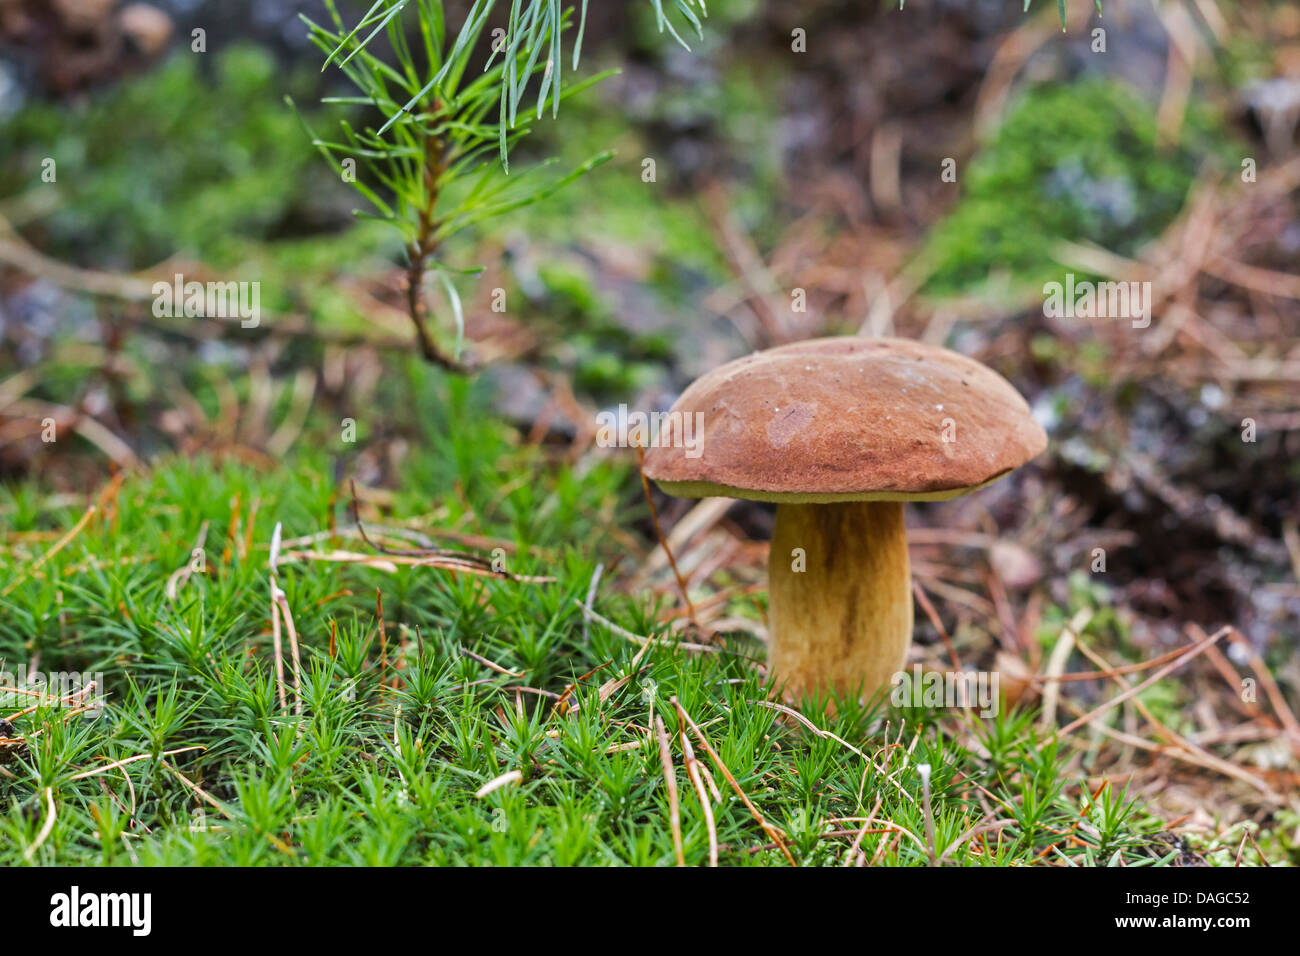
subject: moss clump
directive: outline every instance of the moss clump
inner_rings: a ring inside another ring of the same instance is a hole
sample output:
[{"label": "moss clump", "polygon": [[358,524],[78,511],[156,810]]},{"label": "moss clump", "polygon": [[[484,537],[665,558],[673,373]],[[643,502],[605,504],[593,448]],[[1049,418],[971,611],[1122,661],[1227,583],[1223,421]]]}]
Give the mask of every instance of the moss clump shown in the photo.
[{"label": "moss clump", "polygon": [[[217,55],[209,77],[196,56],[176,55],[155,72],[129,80],[70,109],[65,105],[36,103],[23,110],[8,123],[0,158],[0,195],[43,189],[57,190],[57,208],[40,222],[39,245],[52,254],[111,268],[139,269],[177,254],[218,265],[238,254],[241,241],[306,232],[323,217],[345,221],[346,205],[326,210],[332,178],[313,150],[305,147],[301,125],[282,99],[287,81],[269,53],[258,47],[236,46]],[[52,185],[41,182],[42,159],[55,159],[58,179]],[[287,88],[303,90],[306,76],[289,79]]]},{"label": "moss clump", "polygon": [[1126,85],[1108,79],[1091,79],[1076,84],[1035,87],[1026,92],[991,141],[958,177],[964,184],[964,196],[951,214],[934,228],[923,251],[936,266],[925,291],[935,295],[976,292],[994,272],[1005,275],[1013,289],[1030,288],[1061,277],[1064,270],[1051,255],[1061,240],[1088,241],[1123,255],[1132,255],[1141,245],[1158,235],[1176,216],[1199,169],[1208,160],[1223,160],[1229,141],[1215,121],[1200,110],[1188,111],[1179,143],[1167,149],[1158,145],[1154,110]]}]

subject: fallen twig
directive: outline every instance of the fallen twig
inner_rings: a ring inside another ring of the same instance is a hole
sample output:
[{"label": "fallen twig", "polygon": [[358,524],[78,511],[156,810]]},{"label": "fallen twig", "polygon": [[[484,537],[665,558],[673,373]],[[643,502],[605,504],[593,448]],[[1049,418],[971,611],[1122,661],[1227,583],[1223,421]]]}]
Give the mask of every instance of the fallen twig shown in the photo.
[{"label": "fallen twig", "polygon": [[702,746],[764,831],[778,847],[792,866],[798,865],[785,843],[781,830],[773,825],[769,824],[741,787],[699,728],[683,708],[676,696],[669,699],[677,711],[680,720],[691,729]]},{"label": "fallen twig", "polygon": [[658,738],[659,750],[669,802],[669,819],[677,865],[685,867],[682,839],[679,798],[677,783],[671,755],[669,740],[662,717],[655,715],[655,725]]}]

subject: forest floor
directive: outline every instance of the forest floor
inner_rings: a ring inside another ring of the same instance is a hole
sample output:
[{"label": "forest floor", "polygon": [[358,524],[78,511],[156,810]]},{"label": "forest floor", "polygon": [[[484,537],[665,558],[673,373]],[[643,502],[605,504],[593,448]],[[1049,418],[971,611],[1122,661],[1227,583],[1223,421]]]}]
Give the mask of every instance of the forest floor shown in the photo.
[{"label": "forest floor", "polygon": [[[1300,24],[1285,4],[1233,5],[1218,20],[1123,2],[1106,18],[1111,54],[1095,54],[1087,9],[1062,34],[1054,10],[983,18],[949,10],[922,29],[896,13],[721,4],[691,53],[663,44],[644,23],[594,22],[591,65],[623,70],[566,108],[530,151],[576,162],[612,145],[618,155],[557,198],[454,248],[455,265],[487,268],[463,289],[467,337],[488,366],[471,380],[444,374],[412,356],[398,245],[374,224],[350,222],[351,199],[318,163],[283,96],[311,102],[317,66],[280,49],[225,44],[200,66],[182,54],[80,93],[32,97],[8,119],[0,169],[0,689],[0,860],[6,864],[496,863],[1006,865],[1293,865],[1300,861],[1300,405],[1300,158],[1280,76],[1300,85]],[[889,333],[947,345],[997,368],[1029,399],[1051,442],[1037,461],[971,498],[908,508],[918,619],[910,666],[999,674],[999,711],[774,698],[764,669],[768,505],[652,496],[662,543],[631,452],[595,444],[596,412],[604,407],[662,408],[697,374],[747,351],[808,336]],[[151,315],[140,287],[177,273],[262,281],[262,327]],[[1152,282],[1150,325],[1044,315],[1042,286],[1070,271],[1082,278]],[[78,680],[52,695],[22,681],[29,672]],[[32,173],[53,148],[58,184]],[[812,38],[808,54],[789,55],[794,27]],[[658,157],[659,183],[641,181],[644,157]]]}]

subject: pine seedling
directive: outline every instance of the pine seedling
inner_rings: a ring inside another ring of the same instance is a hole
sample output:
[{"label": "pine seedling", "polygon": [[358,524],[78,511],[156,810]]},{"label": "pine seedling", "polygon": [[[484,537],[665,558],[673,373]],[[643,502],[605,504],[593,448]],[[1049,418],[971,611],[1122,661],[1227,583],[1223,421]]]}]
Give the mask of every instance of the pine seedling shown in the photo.
[{"label": "pine seedling", "polygon": [[[475,0],[457,31],[449,30],[443,0],[377,0],[355,26],[347,28],[333,0],[325,0],[331,27],[303,17],[313,42],[326,56],[324,67],[341,69],[357,94],[325,98],[326,103],[379,112],[379,124],[358,129],[344,119],[334,140],[311,135],[312,141],[343,178],[364,197],[372,210],[364,215],[389,223],[401,231],[406,258],[406,306],[424,359],[453,372],[472,371],[475,361],[464,353],[464,313],[454,279],[482,271],[453,269],[443,256],[446,241],[467,228],[540,202],[612,157],[606,150],[563,172],[547,172],[554,159],[512,173],[509,162],[512,149],[547,111],[557,116],[561,102],[602,80],[607,72],[570,83],[565,69],[576,71],[580,59],[588,5],[551,0],[510,0],[506,27],[487,30],[498,0]],[[704,0],[651,0],[659,29],[685,44],[674,18],[700,33],[705,12]],[[448,350],[436,341],[425,286],[436,280],[456,324],[455,346]],[[372,50],[380,34],[386,36],[391,56],[383,59]],[[416,29],[408,32],[402,15],[409,7],[415,11]],[[567,57],[564,40],[567,31],[573,38]]]}]

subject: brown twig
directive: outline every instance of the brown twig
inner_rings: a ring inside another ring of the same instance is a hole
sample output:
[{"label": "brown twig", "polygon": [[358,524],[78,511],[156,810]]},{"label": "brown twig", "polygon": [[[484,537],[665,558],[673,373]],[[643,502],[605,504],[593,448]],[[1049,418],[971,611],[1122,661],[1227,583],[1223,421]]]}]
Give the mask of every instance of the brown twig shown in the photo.
[{"label": "brown twig", "polygon": [[640,476],[645,498],[648,505],[655,534],[665,554],[674,574],[682,599],[688,610],[690,619],[697,631],[702,630],[696,617],[696,611],[687,591],[687,586],[661,528],[657,509],[654,503],[648,479],[644,473],[645,451],[639,444],[636,448],[638,459]]},{"label": "brown twig", "polygon": [[928,596],[918,580],[913,579],[913,590],[917,601],[938,633],[948,651],[953,668],[957,671],[961,671],[961,664],[954,645],[949,634]]},{"label": "brown twig", "polygon": [[764,831],[777,846],[792,866],[798,865],[787,846],[780,829],[767,822],[761,813],[752,802],[731,773],[719,755],[712,747],[701,730],[683,708],[676,696],[669,698],[677,712],[680,720],[692,730],[699,742]]},{"label": "brown twig", "polygon": [[96,505],[91,505],[83,512],[82,516],[66,534],[29,567],[25,573],[19,575],[7,586],[0,593],[0,597],[7,597],[21,582],[26,577],[41,569],[51,558],[65,547],[79,534],[96,512]]},{"label": "brown twig", "polygon": [[1060,736],[1065,736],[1082,726],[1091,722],[1097,717],[1126,700],[1134,696],[1200,654],[1207,647],[1221,639],[1230,631],[1229,627],[1224,627],[1186,651],[1177,659],[1159,670],[1148,679],[1111,699],[1062,728],[1059,732]]},{"label": "brown twig", "polygon": [[[473,554],[435,547],[412,549],[396,549],[385,546],[370,537],[359,517],[359,507],[355,481],[350,481],[351,494],[349,506],[357,532],[365,543],[382,554],[400,558],[417,558],[421,566],[431,566],[453,571],[458,571],[520,583],[547,583],[555,579],[548,577],[516,575],[508,571],[496,569],[490,560]],[[412,564],[409,560],[394,563]],[[311,557],[321,557],[312,553]],[[339,555],[346,552],[334,552]]]},{"label": "brown twig", "polygon": [[459,651],[462,655],[478,662],[492,670],[504,675],[516,678],[524,676],[524,672],[520,671],[512,671],[486,658],[471,651],[464,647],[460,647]]},{"label": "brown twig", "polygon": [[810,720],[792,707],[771,701],[757,700],[750,702],[756,705],[783,713],[793,718],[806,728],[818,736],[835,741],[860,757],[885,776],[887,781],[891,782],[905,798],[915,803],[915,798],[878,764],[868,755],[859,748],[833,733],[818,727]]},{"label": "brown twig", "polygon": [[1244,651],[1251,668],[1259,679],[1273,708],[1290,738],[1293,749],[1300,748],[1300,723],[1292,711],[1267,666],[1250,642],[1234,628],[1229,629],[1229,639]]},{"label": "brown twig", "polygon": [[718,840],[712,805],[702,777],[700,763],[696,757],[686,733],[686,725],[684,721],[679,729],[679,738],[687,771],[701,805],[705,821],[708,840],[709,866],[714,868],[718,867]]},{"label": "brown twig", "polygon": [[[875,805],[864,820],[860,829],[845,856],[843,866],[848,867],[854,864],[855,860],[860,856],[860,847],[865,837],[870,831],[869,829],[881,807],[883,802],[883,795],[878,795]],[[875,832],[889,832],[885,830]]]},{"label": "brown twig", "polygon": [[677,865],[682,868],[686,865],[683,851],[678,788],[671,753],[669,739],[661,716],[655,715],[655,726],[658,739],[660,756],[669,803],[669,819]]},{"label": "brown twig", "polygon": [[[1246,782],[1271,798],[1275,796],[1264,781],[1199,746],[1171,729],[1154,715],[1138,696],[1134,701],[1134,705],[1151,726],[1171,744],[1174,750],[1160,748],[1160,752],[1174,756]],[[1078,646],[1080,652],[1099,667],[1105,668],[1109,662],[1079,639]],[[1124,690],[1129,690],[1131,685],[1121,675],[1113,674],[1112,679]]]}]

